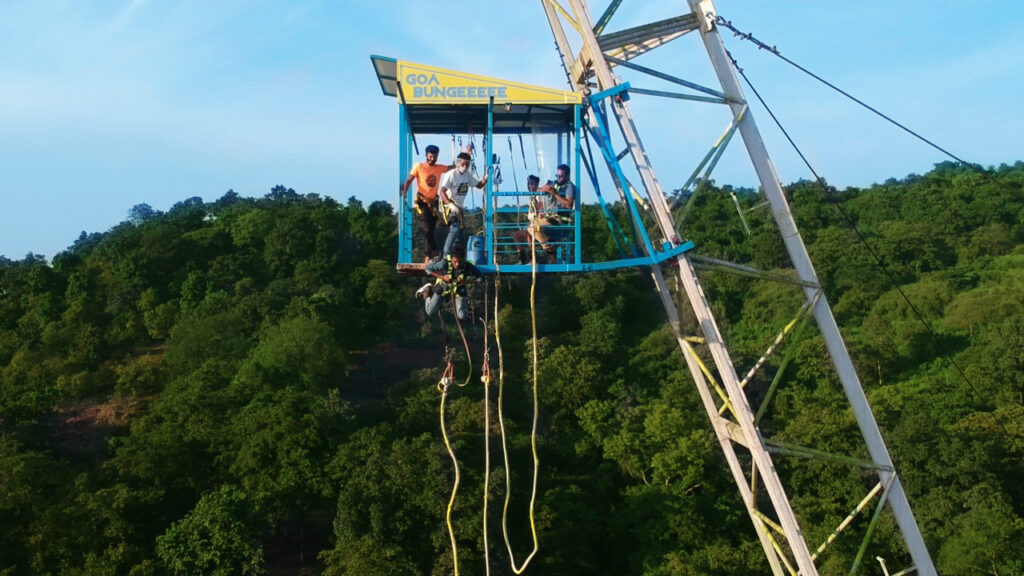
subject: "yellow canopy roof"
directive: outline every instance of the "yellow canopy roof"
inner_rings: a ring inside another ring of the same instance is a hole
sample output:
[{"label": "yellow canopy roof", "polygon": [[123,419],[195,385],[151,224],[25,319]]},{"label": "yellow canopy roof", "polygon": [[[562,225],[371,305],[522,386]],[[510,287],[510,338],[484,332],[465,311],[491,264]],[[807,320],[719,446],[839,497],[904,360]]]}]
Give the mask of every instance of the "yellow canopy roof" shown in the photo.
[{"label": "yellow canopy roof", "polygon": [[495,105],[516,104],[579,104],[582,98],[576,93],[483,76],[379,56],[370,56],[385,95],[397,96],[400,88],[403,103],[409,105],[461,104],[466,105],[480,104],[486,105],[493,96]]}]

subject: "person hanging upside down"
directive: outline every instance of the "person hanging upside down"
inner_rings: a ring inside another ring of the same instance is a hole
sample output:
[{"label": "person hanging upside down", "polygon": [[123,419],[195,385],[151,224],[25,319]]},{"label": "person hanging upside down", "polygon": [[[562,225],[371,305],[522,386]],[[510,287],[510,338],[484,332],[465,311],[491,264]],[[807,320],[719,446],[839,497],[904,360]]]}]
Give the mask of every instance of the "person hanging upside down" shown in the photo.
[{"label": "person hanging upside down", "polygon": [[411,170],[407,179],[400,187],[403,200],[412,181],[417,181],[417,193],[414,203],[414,207],[425,242],[425,263],[438,256],[438,251],[435,232],[438,216],[438,189],[442,175],[455,166],[437,164],[439,149],[436,145],[428,145],[425,149],[425,161],[415,164]]},{"label": "person hanging upside down", "polygon": [[430,316],[436,313],[443,300],[455,294],[456,314],[460,320],[466,319],[467,315],[465,300],[467,285],[471,282],[477,282],[483,276],[473,264],[465,261],[465,249],[461,246],[456,246],[451,252],[442,259],[435,260],[425,267],[425,273],[436,278],[435,283],[428,283],[421,287],[415,294],[417,298],[425,298],[425,311]]}]

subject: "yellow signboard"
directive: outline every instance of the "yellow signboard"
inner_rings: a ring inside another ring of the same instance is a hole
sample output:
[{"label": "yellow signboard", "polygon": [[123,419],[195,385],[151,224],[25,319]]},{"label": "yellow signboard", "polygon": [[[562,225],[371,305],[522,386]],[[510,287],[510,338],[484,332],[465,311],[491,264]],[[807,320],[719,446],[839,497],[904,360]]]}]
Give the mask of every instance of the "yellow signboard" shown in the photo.
[{"label": "yellow signboard", "polygon": [[578,94],[570,92],[470,74],[446,69],[398,60],[397,77],[406,104],[487,104],[493,97],[495,104],[578,104],[582,101]]}]

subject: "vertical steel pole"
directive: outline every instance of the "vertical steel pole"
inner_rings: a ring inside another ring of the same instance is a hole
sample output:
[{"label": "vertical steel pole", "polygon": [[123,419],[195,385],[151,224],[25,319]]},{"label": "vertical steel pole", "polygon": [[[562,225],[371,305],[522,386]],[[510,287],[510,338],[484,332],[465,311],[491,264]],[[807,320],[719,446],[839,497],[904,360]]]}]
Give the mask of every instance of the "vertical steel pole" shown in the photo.
[{"label": "vertical steel pole", "polygon": [[[575,240],[574,251],[574,264],[582,264],[581,247],[581,222],[582,218],[581,209],[581,188],[577,185],[577,193],[574,202],[575,217],[574,220],[574,236]],[[581,124],[580,105],[574,105],[574,131],[575,151],[574,172],[577,184],[581,184],[580,171],[582,151],[581,146],[581,135],[582,129]]]},{"label": "vertical steel pole", "polygon": [[[411,263],[413,246],[412,221],[412,213],[408,189],[405,194],[401,194],[397,208],[399,227],[399,246],[398,263]],[[411,156],[410,152],[411,138],[407,121],[407,113],[403,104],[398,104],[399,118],[399,164],[398,168],[400,184],[404,182],[411,167]]]},{"label": "vertical steel pole", "polygon": [[486,155],[488,183],[484,188],[483,224],[485,241],[485,249],[487,262],[492,263],[496,260],[494,253],[494,246],[492,234],[489,233],[489,224],[491,224],[491,197],[490,190],[497,185],[493,178],[493,165],[492,161],[493,151],[493,120],[494,98],[492,95],[489,100],[487,108],[487,114]]}]

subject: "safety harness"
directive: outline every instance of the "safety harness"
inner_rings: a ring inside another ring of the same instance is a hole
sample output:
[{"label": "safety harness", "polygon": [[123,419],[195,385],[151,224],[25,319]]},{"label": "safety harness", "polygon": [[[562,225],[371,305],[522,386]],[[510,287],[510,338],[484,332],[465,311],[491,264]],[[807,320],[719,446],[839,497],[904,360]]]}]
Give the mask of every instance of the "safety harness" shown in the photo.
[{"label": "safety harness", "polygon": [[465,295],[466,285],[469,279],[465,262],[461,268],[454,268],[450,254],[444,256],[446,265],[445,275],[451,279],[448,283],[439,277],[435,281],[435,286],[439,286],[440,290],[434,290],[442,297],[448,297],[454,294],[460,296]]},{"label": "safety harness", "polygon": [[[566,224],[572,222],[572,217],[559,212],[559,204],[555,201],[546,199],[540,211],[540,217],[548,220],[553,223]],[[560,184],[556,181],[551,184],[557,194],[563,197],[565,196],[564,192],[569,184],[569,180]]]},{"label": "safety harness", "polygon": [[438,199],[428,200],[424,198],[417,192],[414,204],[414,208],[418,216],[422,216],[428,211],[434,218],[438,218]]}]

